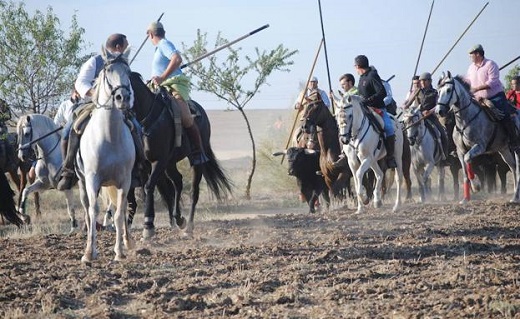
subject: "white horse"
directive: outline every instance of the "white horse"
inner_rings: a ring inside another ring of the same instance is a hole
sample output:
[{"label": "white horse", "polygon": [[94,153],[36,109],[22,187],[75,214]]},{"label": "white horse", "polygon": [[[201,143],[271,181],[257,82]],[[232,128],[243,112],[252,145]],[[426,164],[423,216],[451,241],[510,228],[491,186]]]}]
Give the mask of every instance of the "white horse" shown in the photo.
[{"label": "white horse", "polygon": [[[482,154],[499,153],[507,164],[513,174],[515,192],[511,202],[520,203],[519,176],[517,169],[520,163],[518,154],[514,154],[509,147],[509,138],[504,130],[498,122],[494,122],[472,98],[469,86],[460,76],[452,77],[450,71],[439,80],[438,90],[439,94],[435,112],[441,116],[446,116],[448,112],[453,112],[455,117],[455,128],[453,132],[453,139],[457,149],[457,154],[463,168],[463,185],[464,197],[460,203],[464,204],[470,200],[470,186],[475,191],[480,190],[480,183],[473,172],[472,165],[473,159]],[[520,112],[517,111],[515,119],[518,128],[519,125]]]},{"label": "white horse", "polygon": [[[364,205],[368,204],[368,198],[366,191],[362,185],[362,179],[366,171],[371,168],[376,176],[376,184],[373,195],[374,199],[374,207],[381,207],[382,203],[381,195],[382,191],[383,172],[377,161],[386,157],[386,151],[383,144],[382,138],[368,118],[361,104],[361,97],[354,95],[343,100],[344,102],[340,107],[337,119],[339,127],[339,133],[342,138],[343,147],[343,151],[347,156],[349,165],[353,173],[356,191],[358,198],[358,206],[357,213],[364,212]],[[401,203],[401,181],[403,177],[402,164],[403,140],[402,126],[399,122],[394,120],[394,129],[396,134],[394,155],[397,165],[395,179],[397,190],[395,204],[392,211],[397,211]],[[383,123],[382,118],[378,115],[375,116],[383,128]]]},{"label": "white horse", "polygon": [[441,145],[436,142],[436,138],[427,127],[420,111],[418,108],[412,108],[403,113],[403,121],[406,126],[405,131],[411,147],[412,166],[418,183],[421,202],[425,203],[429,194],[430,176],[436,166],[438,171],[439,195],[439,200],[442,200],[444,195],[444,185],[445,171],[444,166],[441,162],[442,158],[442,153],[440,149]]},{"label": "white horse", "polygon": [[[37,114],[32,114],[20,118],[17,124],[18,142],[19,146],[18,153],[18,157],[23,161],[31,160],[32,155],[31,148],[35,148],[35,152],[37,159],[35,170],[35,181],[30,185],[23,189],[19,210],[25,220],[29,217],[25,214],[26,201],[29,195],[34,192],[40,192],[50,189],[55,189],[59,180],[62,163],[62,154],[59,146],[61,138],[60,130],[54,123],[52,119],[45,115]],[[78,225],[75,216],[75,211],[77,207],[77,201],[74,199],[72,190],[63,190],[66,198],[67,210],[70,218],[71,228],[71,232],[75,231]]]},{"label": "white horse", "polygon": [[134,242],[130,235],[126,216],[127,196],[131,183],[131,173],[135,159],[135,148],[129,128],[125,123],[123,111],[130,107],[131,86],[129,77],[130,70],[127,60],[130,52],[128,48],[123,54],[114,54],[103,48],[102,53],[105,64],[98,77],[94,86],[93,99],[95,107],[91,114],[91,118],[82,135],[79,151],[76,158],[76,172],[79,178],[80,197],[86,212],[85,217],[88,232],[85,253],[82,258],[82,262],[88,262],[97,258],[98,252],[96,245],[96,222],[99,209],[98,197],[101,187],[107,187],[113,203],[116,203],[116,210],[114,216],[114,222],[116,230],[115,255],[115,260],[119,261],[125,258],[122,247],[122,240],[127,250],[133,248]]}]

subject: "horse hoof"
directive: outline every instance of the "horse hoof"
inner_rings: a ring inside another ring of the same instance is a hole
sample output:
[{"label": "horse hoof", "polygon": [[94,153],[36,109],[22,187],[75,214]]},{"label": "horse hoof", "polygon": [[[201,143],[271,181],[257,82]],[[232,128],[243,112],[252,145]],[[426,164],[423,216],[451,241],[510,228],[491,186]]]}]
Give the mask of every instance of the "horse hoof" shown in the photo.
[{"label": "horse hoof", "polygon": [[90,259],[87,255],[83,255],[81,259],[81,263],[86,264],[88,266],[90,266],[92,261],[91,258]]},{"label": "horse hoof", "polygon": [[185,228],[187,224],[186,219],[183,217],[179,217],[181,218],[176,219],[176,225],[180,230],[185,229]]},{"label": "horse hoof", "polygon": [[150,229],[144,228],[143,231],[143,240],[149,240],[155,236],[155,229],[153,228],[148,228]]},{"label": "horse hoof", "polygon": [[24,224],[28,225],[31,224],[31,219],[29,215],[24,214],[23,213],[20,217]]},{"label": "horse hoof", "polygon": [[462,199],[459,203],[460,205],[464,205],[468,203],[470,201],[467,199]]},{"label": "horse hoof", "polygon": [[520,203],[520,199],[516,198],[514,198],[509,201],[509,202],[513,204],[517,204]]},{"label": "horse hoof", "polygon": [[379,200],[375,201],[374,202],[374,208],[378,208],[382,207],[382,202]]},{"label": "horse hoof", "polygon": [[120,262],[126,259],[126,256],[123,254],[116,254],[116,257],[115,255],[114,261],[119,262]]}]

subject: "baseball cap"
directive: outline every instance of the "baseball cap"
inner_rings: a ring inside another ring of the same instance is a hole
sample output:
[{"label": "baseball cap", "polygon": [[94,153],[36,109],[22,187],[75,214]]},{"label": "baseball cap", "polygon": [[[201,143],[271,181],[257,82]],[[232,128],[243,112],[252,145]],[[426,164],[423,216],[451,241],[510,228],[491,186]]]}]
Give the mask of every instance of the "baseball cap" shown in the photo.
[{"label": "baseball cap", "polygon": [[147,29],[147,32],[154,32],[160,29],[163,29],[164,31],[164,28],[161,22],[157,21],[155,21],[151,23]]},{"label": "baseball cap", "polygon": [[481,44],[476,44],[478,45],[474,45],[468,52],[470,54],[471,54],[477,51],[484,51],[484,50]]},{"label": "baseball cap", "polygon": [[313,76],[310,81],[311,82],[318,82],[318,78],[315,76]]},{"label": "baseball cap", "polygon": [[419,80],[431,80],[431,74],[429,72],[425,72],[423,73],[419,76]]}]

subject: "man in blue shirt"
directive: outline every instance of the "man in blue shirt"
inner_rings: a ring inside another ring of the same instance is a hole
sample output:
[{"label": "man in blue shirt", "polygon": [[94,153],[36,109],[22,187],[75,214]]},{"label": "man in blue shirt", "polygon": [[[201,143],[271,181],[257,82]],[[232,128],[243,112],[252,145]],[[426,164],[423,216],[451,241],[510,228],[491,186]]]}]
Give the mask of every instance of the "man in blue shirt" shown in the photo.
[{"label": "man in blue shirt", "polygon": [[183,126],[186,131],[192,147],[192,154],[190,155],[191,165],[201,165],[209,160],[203,151],[201,136],[197,125],[194,121],[187,103],[190,98],[189,94],[191,89],[190,79],[181,71],[180,67],[182,60],[180,53],[173,44],[173,43],[165,38],[165,31],[163,25],[159,22],[153,22],[146,31],[152,43],[156,47],[152,63],[152,76],[151,81],[152,85],[163,86],[171,95],[175,99],[181,110],[181,121]]}]

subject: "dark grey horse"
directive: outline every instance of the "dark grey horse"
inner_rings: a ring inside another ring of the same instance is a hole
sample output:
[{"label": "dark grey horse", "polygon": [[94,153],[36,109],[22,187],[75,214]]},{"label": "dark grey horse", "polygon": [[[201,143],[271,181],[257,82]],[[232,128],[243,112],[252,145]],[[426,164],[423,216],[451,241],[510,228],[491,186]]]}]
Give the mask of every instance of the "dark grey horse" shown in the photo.
[{"label": "dark grey horse", "polygon": [[[453,134],[453,139],[457,148],[457,154],[463,168],[463,183],[464,196],[461,202],[463,204],[470,200],[470,187],[475,191],[480,190],[480,183],[473,170],[472,165],[473,159],[482,154],[499,153],[507,164],[513,174],[513,179],[515,182],[515,191],[511,202],[520,202],[520,196],[518,188],[517,171],[519,157],[510,151],[508,137],[505,130],[501,127],[499,123],[492,121],[486,113],[478,103],[472,99],[468,84],[459,76],[453,77],[449,72],[439,80],[438,90],[439,94],[436,109],[436,113],[442,116],[446,116],[449,112],[453,112],[455,116],[455,128]],[[515,116],[517,121],[519,116]]]}]

